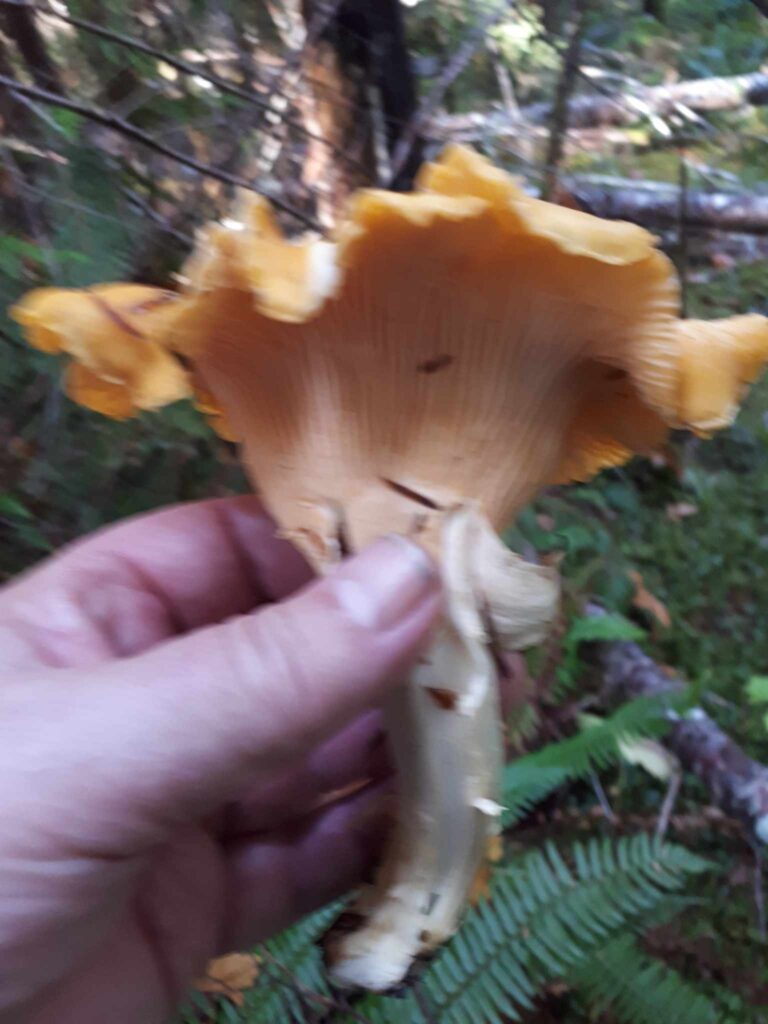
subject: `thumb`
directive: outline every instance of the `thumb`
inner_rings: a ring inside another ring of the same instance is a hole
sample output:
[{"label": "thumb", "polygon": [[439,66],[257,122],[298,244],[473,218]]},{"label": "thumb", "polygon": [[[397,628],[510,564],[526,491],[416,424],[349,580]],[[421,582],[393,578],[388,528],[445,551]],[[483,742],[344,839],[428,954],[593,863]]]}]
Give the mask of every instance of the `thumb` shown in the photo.
[{"label": "thumb", "polygon": [[158,832],[205,814],[240,795],[244,787],[335,731],[369,705],[380,702],[419,653],[440,610],[440,583],[435,567],[419,546],[395,536],[383,538],[292,599],[164,644],[140,656],[116,662],[89,682],[70,727],[58,720],[58,777],[61,785],[73,784],[78,805],[87,807],[87,816],[109,822],[109,839],[129,848],[156,840]]}]

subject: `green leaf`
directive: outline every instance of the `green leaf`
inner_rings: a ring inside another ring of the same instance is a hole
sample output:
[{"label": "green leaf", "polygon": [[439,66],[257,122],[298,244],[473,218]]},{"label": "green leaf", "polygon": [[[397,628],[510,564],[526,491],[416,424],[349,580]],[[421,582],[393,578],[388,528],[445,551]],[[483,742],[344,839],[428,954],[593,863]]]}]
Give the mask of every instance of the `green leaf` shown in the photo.
[{"label": "green leaf", "polygon": [[645,631],[617,612],[599,617],[585,617],[574,619],[566,637],[566,647],[573,648],[584,642],[637,641],[643,640],[646,636]]},{"label": "green leaf", "polygon": [[661,697],[642,697],[624,705],[607,718],[592,721],[591,727],[567,739],[549,745],[506,766],[503,781],[504,825],[508,827],[520,821],[532,807],[552,792],[568,782],[587,777],[592,772],[616,763],[621,759],[620,743],[628,738],[635,740],[641,737],[660,738],[670,727],[668,715],[670,705],[677,709],[687,701],[687,693]]},{"label": "green leaf", "polygon": [[33,550],[48,553],[52,553],[54,548],[51,543],[37,527],[29,523],[23,523],[18,526],[16,533],[19,539]]},{"label": "green leaf", "polygon": [[581,961],[568,975],[568,979],[588,1000],[590,1011],[602,1012],[607,1010],[620,1021],[632,1024],[656,1024],[673,1021],[677,1024],[713,1024],[717,1018],[715,1008],[704,995],[691,986],[679,973],[641,951],[629,934],[614,939],[596,952],[594,956]]},{"label": "green leaf", "polygon": [[746,685],[746,693],[751,704],[761,704],[768,703],[768,676],[764,675],[757,675],[751,677]]},{"label": "green leaf", "polygon": [[9,494],[5,493],[0,494],[0,517],[17,521],[20,520],[30,520],[33,518],[32,514],[29,510],[20,500]]},{"label": "green leaf", "polygon": [[559,529],[553,535],[557,542],[557,546],[565,549],[567,553],[572,555],[578,552],[595,548],[595,533],[586,527],[578,524],[574,524]]}]

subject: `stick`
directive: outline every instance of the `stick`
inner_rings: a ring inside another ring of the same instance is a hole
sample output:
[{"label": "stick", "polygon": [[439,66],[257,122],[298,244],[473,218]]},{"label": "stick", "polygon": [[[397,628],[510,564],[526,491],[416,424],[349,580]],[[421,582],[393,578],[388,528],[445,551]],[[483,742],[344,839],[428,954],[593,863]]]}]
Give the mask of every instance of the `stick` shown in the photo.
[{"label": "stick", "polygon": [[[231,185],[253,191],[257,191],[250,181],[190,157],[164,144],[122,118],[107,111],[22,83],[15,79],[0,74],[0,86],[5,87],[11,94],[26,97],[47,105],[66,109],[115,131],[168,158],[199,173]],[[319,228],[313,219],[277,197],[270,197],[270,201],[276,207],[312,229]]]}]

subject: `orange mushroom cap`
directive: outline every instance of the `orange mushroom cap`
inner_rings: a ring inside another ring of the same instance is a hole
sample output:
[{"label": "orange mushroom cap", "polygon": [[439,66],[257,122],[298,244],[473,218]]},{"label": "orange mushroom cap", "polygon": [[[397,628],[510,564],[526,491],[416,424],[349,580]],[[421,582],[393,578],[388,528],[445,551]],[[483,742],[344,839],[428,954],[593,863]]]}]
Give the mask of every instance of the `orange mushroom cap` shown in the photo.
[{"label": "orange mushroom cap", "polygon": [[[162,379],[176,397],[186,383],[181,371],[170,370],[172,349],[194,362],[209,412],[226,411],[228,436],[242,438],[247,466],[280,521],[316,558],[319,538],[340,506],[354,546],[390,529],[404,531],[471,496],[497,528],[545,484],[583,478],[657,446],[671,424],[705,432],[731,421],[744,388],[768,358],[768,325],[762,317],[738,317],[710,323],[679,320],[679,288],[674,268],[644,229],[531,199],[510,177],[467,148],[452,146],[420,175],[417,190],[407,195],[368,189],[357,194],[331,240],[284,240],[264,198],[245,194],[231,222],[206,228],[182,276],[182,295],[155,324],[147,313],[139,327],[135,300],[111,291],[107,301],[144,334],[144,346],[93,301],[82,320],[83,293],[35,292],[15,309],[34,344],[65,349],[108,382],[122,384],[137,406],[151,408],[163,397]],[[108,413],[113,394],[97,396],[90,376],[79,390]]]},{"label": "orange mushroom cap", "polygon": [[69,354],[73,359],[66,373],[66,391],[73,400],[86,407],[117,419],[127,419],[137,409],[156,409],[189,395],[190,390],[185,373],[177,359],[165,350],[159,342],[178,306],[178,298],[174,292],[134,284],[109,284],[82,290],[40,289],[29,293],[9,312],[20,323],[30,344],[46,352]]}]

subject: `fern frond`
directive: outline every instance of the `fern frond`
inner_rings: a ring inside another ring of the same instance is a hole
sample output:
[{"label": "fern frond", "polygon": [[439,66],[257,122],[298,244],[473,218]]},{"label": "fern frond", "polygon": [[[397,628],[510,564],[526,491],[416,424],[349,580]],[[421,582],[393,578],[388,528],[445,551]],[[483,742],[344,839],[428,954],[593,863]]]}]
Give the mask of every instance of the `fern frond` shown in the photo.
[{"label": "fern frond", "polygon": [[[590,989],[589,961],[596,951],[611,950],[617,937],[655,912],[685,885],[687,875],[707,869],[708,864],[678,845],[659,843],[642,834],[613,840],[607,838],[575,843],[563,854],[553,845],[521,856],[496,871],[489,899],[472,908],[460,931],[425,970],[419,984],[419,998],[411,988],[403,997],[370,995],[354,1001],[353,1013],[340,1010],[332,1014],[333,1024],[354,1024],[362,1018],[372,1024],[425,1024],[437,1018],[443,1024],[499,1024],[519,1020],[522,1012],[532,1007],[539,989],[556,978],[573,978],[583,968],[578,984],[592,998],[603,998],[605,993]],[[262,957],[262,971],[253,989],[247,993],[242,1019],[251,1024],[272,1024],[276,1021],[305,1021],[326,1014],[334,996],[325,978],[318,941],[338,914],[342,905],[339,900],[255,949]],[[652,973],[668,999],[676,999],[677,986]],[[622,1024],[645,1024],[645,1019],[619,1016]],[[652,1023],[679,1018],[658,1016]],[[657,969],[653,963],[643,963],[643,970]]]},{"label": "fern frond", "polygon": [[580,644],[589,642],[632,641],[638,642],[646,637],[645,631],[618,613],[612,613],[597,617],[589,616],[575,618],[571,623],[563,643],[562,659],[557,671],[557,680],[553,694],[555,701],[559,702],[577,687],[583,673],[583,666],[579,654]]},{"label": "fern frond", "polygon": [[330,989],[326,978],[318,942],[343,908],[343,901],[337,901],[310,915],[279,935],[256,947],[254,952],[261,957],[261,971],[255,986],[246,995],[245,1018],[249,1024],[273,1024],[277,1021],[302,1021],[308,1016],[305,1003],[312,1003],[312,994],[324,997],[330,996]]},{"label": "fern frond", "polygon": [[504,826],[510,827],[523,818],[532,806],[565,783],[586,777],[590,772],[608,767],[620,759],[619,742],[630,737],[659,737],[669,729],[669,698],[643,697],[626,704],[591,728],[560,742],[551,744],[534,753],[518,759],[506,767],[503,780]]},{"label": "fern frond", "polygon": [[[523,1010],[532,1008],[537,993],[548,981],[569,976],[617,934],[639,922],[684,885],[688,874],[706,869],[706,863],[679,846],[657,843],[644,834],[617,840],[597,839],[574,845],[565,857],[553,846],[523,856],[497,871],[490,898],[470,911],[462,928],[426,971],[419,985],[434,1018],[445,1024],[493,1024],[519,1020]],[[355,1005],[355,1011],[374,1024],[426,1024],[419,1003],[411,992],[404,999],[370,996]],[[340,1017],[340,1024],[352,1024],[352,1017]]]},{"label": "fern frond", "polygon": [[568,979],[587,1000],[591,1009],[601,1012],[608,1009],[624,1024],[658,1024],[667,1020],[679,1024],[709,1024],[717,1018],[715,1009],[708,999],[696,990],[674,970],[647,955],[639,949],[631,936],[623,935],[603,947],[571,972]]}]

